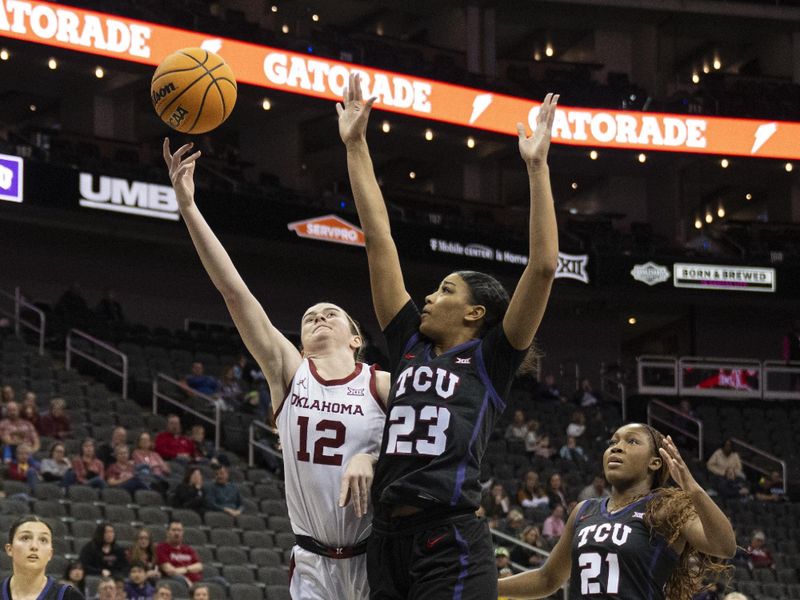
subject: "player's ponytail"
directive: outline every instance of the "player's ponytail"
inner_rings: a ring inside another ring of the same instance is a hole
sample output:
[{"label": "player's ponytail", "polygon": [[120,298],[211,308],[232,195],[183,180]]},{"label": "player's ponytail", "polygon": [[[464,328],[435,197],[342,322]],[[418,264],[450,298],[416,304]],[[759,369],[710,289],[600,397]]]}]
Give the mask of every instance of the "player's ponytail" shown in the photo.
[{"label": "player's ponytail", "polygon": [[[674,544],[680,536],[684,525],[696,514],[691,500],[687,494],[678,487],[668,486],[670,478],[668,465],[663,459],[659,469],[652,474],[651,489],[654,495],[647,504],[645,519],[653,532],[663,537],[668,546]],[[731,568],[724,560],[701,553],[687,542],[679,558],[679,563],[666,585],[664,597],[673,600],[690,600],[701,591],[724,576],[729,576]],[[659,456],[658,449],[662,447],[664,436],[655,428],[643,424],[650,437],[654,455]]]}]

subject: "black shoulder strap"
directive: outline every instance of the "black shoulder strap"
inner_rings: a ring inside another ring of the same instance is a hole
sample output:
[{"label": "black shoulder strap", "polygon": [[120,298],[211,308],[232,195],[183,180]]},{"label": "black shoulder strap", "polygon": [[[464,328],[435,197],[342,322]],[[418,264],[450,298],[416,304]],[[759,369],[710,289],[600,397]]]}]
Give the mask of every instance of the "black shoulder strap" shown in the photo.
[{"label": "black shoulder strap", "polygon": [[57,600],[64,600],[66,593],[72,586],[69,584],[63,584],[59,585],[57,596]]}]

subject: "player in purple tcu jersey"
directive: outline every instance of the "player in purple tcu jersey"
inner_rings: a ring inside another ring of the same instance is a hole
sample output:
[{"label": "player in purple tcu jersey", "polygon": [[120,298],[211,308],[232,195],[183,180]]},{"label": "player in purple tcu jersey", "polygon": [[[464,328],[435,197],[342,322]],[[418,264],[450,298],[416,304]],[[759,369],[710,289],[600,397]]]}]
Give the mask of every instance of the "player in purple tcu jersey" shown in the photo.
[{"label": "player in purple tcu jersey", "polygon": [[528,137],[522,124],[517,124],[520,153],[528,168],[530,187],[530,259],[511,298],[495,278],[469,270],[448,274],[433,293],[427,296],[421,314],[406,290],[386,208],[373,169],[365,137],[369,113],[374,99],[363,101],[360,78],[354,74],[345,90],[343,104],[337,104],[340,135],[345,145],[354,198],[365,237],[375,311],[388,343],[393,382],[380,456],[376,466],[372,497],[375,515],[367,553],[371,598],[380,600],[433,599],[443,598],[484,600],[496,596],[497,582],[491,540],[486,522],[475,515],[481,497],[478,482],[480,462],[497,416],[504,408],[511,381],[532,343],[547,303],[558,260],[557,229],[547,163],[550,134],[558,96],[548,95],[543,103],[533,135]]},{"label": "player in purple tcu jersey", "polygon": [[[553,593],[569,579],[569,599],[587,598],[630,600],[689,600],[714,576],[726,569],[720,559],[732,558],[736,550],[735,533],[726,516],[694,479],[671,439],[647,425],[634,423],[622,426],[615,432],[603,457],[605,475],[611,486],[611,497],[586,500],[574,509],[567,522],[565,530],[545,564],[541,568],[499,580],[499,591],[502,596],[513,598],[544,598]],[[671,477],[678,487],[665,487]]]},{"label": "player in purple tcu jersey", "polygon": [[362,340],[357,324],[341,307],[323,301],[308,308],[300,319],[302,354],[271,322],[195,204],[193,172],[200,152],[190,154],[191,144],[184,145],[173,154],[166,138],[162,151],[180,210],[202,263],[216,288],[220,291],[243,341],[265,374],[270,389],[273,410],[281,436],[289,515],[297,541],[292,553],[290,592],[294,598],[305,600],[365,600],[369,594],[366,578],[366,543],[371,527],[367,501],[374,459],[377,454],[385,418],[385,403],[389,389],[389,374],[357,362]]}]

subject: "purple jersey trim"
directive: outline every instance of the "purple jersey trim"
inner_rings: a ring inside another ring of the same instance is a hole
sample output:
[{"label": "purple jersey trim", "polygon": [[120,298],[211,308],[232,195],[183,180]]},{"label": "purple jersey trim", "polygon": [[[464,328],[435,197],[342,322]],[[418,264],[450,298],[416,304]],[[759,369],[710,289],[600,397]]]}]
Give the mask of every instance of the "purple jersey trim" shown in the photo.
[{"label": "purple jersey trim", "polygon": [[461,600],[464,586],[464,581],[468,575],[469,553],[469,546],[465,540],[461,535],[457,527],[453,526],[456,541],[461,551],[459,558],[459,563],[462,568],[458,575],[454,589],[453,600]]},{"label": "purple jersey trim", "polygon": [[456,477],[454,491],[451,501],[451,506],[456,506],[460,498],[466,474],[466,468],[472,448],[476,440],[484,419],[488,404],[489,391],[484,396],[479,414],[475,424],[469,444],[463,460],[459,465],[456,473]]},{"label": "purple jersey trim", "polygon": [[487,389],[487,392],[498,412],[502,412],[505,410],[506,404],[494,387],[487,372],[482,352],[482,343],[480,343],[477,348],[475,353],[477,370],[480,379]]},{"label": "purple jersey trim", "polygon": [[610,497],[603,498],[600,505],[601,513],[606,518],[613,519],[627,514],[637,507],[643,502],[649,501],[653,496],[655,494],[650,494],[634,502],[623,508],[612,513],[608,512],[607,507]]}]

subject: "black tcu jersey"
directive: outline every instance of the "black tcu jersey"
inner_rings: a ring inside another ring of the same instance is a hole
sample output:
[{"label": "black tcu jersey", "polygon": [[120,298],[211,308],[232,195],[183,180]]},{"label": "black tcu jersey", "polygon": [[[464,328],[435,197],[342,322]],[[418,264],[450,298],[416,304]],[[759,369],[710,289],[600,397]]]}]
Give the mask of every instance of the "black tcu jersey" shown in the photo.
[{"label": "black tcu jersey", "polygon": [[373,486],[373,500],[377,512],[385,504],[476,510],[480,501],[480,488],[478,481],[480,462],[497,416],[506,406],[503,398],[507,395],[513,376],[526,353],[510,346],[500,324],[489,331],[484,338],[472,340],[434,357],[431,342],[419,334],[420,317],[416,306],[409,300],[384,331],[390,353],[393,384],[389,398],[389,409]]},{"label": "black tcu jersey", "polygon": [[664,538],[651,530],[644,520],[647,502],[652,496],[647,496],[611,514],[607,510],[608,498],[587,500],[576,515],[572,545],[572,559],[569,592],[570,599],[590,597],[629,600],[660,600],[664,598],[664,587],[678,562],[678,556],[667,544]]}]

